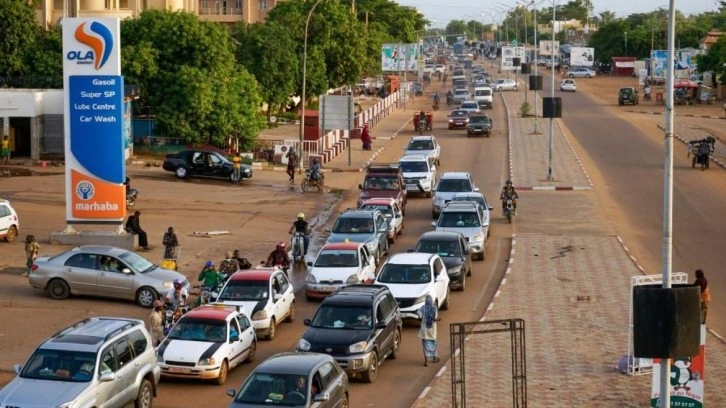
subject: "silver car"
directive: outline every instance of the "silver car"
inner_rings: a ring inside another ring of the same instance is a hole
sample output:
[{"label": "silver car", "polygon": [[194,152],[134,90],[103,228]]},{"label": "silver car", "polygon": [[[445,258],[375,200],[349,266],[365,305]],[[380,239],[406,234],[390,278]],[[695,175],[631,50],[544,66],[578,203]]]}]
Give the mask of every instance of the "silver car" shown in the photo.
[{"label": "silver car", "polygon": [[490,212],[493,211],[493,207],[489,204],[484,195],[478,192],[471,192],[467,193],[458,193],[453,196],[451,202],[473,202],[477,204],[481,207],[482,213],[482,224],[486,227],[487,231],[487,236],[489,235],[490,219]]},{"label": "silver car", "polygon": [[447,172],[442,174],[437,184],[432,202],[432,218],[437,219],[442,209],[457,193],[478,192],[479,190],[475,185],[469,173],[465,172]]},{"label": "silver car", "polygon": [[29,275],[29,284],[36,289],[44,290],[54,299],[59,300],[67,298],[72,294],[98,296],[133,300],[142,307],[150,308],[154,301],[171,289],[175,280],[180,280],[184,288],[189,288],[189,284],[184,275],[174,271],[161,268],[135,253],[121,248],[97,245],[90,245],[75,248],[55,256],[37,258]]},{"label": "silver car", "polygon": [[596,72],[593,70],[588,68],[582,67],[578,67],[580,68],[573,68],[569,70],[567,76],[570,78],[591,78],[596,76]]},{"label": "silver car", "polygon": [[431,222],[436,231],[459,232],[466,238],[467,248],[475,259],[483,260],[485,256],[488,232],[488,226],[485,226],[482,216],[482,209],[478,204],[471,202],[451,202],[444,207],[437,221]]}]

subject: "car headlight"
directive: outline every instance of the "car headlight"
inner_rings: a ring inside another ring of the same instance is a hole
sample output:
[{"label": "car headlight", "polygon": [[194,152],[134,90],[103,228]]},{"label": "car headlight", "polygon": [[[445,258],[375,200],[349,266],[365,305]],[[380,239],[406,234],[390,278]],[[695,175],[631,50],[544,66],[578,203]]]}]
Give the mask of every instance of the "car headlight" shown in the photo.
[{"label": "car headlight", "polygon": [[350,275],[346,280],[346,284],[354,284],[359,282],[360,280],[357,274],[352,274],[354,275]]},{"label": "car headlight", "polygon": [[429,294],[423,294],[423,295],[418,297],[414,303],[415,304],[423,303],[428,295]]},{"label": "car headlight", "polygon": [[298,350],[305,351],[309,351],[311,347],[311,345],[308,341],[304,339],[300,339],[297,346]]},{"label": "car headlight", "polygon": [[372,251],[376,249],[377,247],[377,243],[374,241],[367,241],[366,244],[367,248]]},{"label": "car headlight", "polygon": [[350,354],[361,353],[365,352],[367,350],[368,342],[366,341],[360,341],[362,342],[355,343],[349,346],[349,350],[348,350]]},{"label": "car headlight", "polygon": [[307,279],[306,277],[306,282],[311,283],[316,283],[317,281],[314,275],[312,274],[308,274]]},{"label": "car headlight", "polygon": [[167,281],[163,282],[163,287],[165,288],[169,288],[173,287],[173,282],[171,281]]},{"label": "car headlight", "polygon": [[253,320],[257,321],[258,320],[263,320],[267,318],[267,311],[263,309],[258,311],[253,314],[252,319]]},{"label": "car headlight", "polygon": [[478,234],[475,234],[471,237],[470,241],[478,241],[482,239],[482,234],[480,233],[476,233]]},{"label": "car headlight", "polygon": [[449,119],[449,123],[453,123],[454,122],[453,119]]},{"label": "car headlight", "polygon": [[457,265],[459,266],[453,266],[447,269],[447,273],[450,275],[458,275],[461,273],[462,265]]},{"label": "car headlight", "polygon": [[444,202],[444,201],[443,197],[437,196],[435,196],[434,199],[434,203],[437,204],[443,204]]},{"label": "car headlight", "polygon": [[211,357],[207,358],[203,358],[199,360],[198,365],[205,366],[215,365],[215,361],[214,357]]}]

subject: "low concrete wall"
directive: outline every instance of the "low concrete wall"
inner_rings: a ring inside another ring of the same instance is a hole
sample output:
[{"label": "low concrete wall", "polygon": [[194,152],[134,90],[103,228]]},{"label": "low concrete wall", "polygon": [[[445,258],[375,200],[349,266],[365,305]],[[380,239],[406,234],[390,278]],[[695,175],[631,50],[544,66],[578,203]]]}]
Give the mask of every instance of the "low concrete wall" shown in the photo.
[{"label": "low concrete wall", "polygon": [[133,251],[138,248],[138,240],[136,235],[122,234],[121,235],[114,232],[104,231],[84,231],[75,233],[56,232],[52,232],[50,236],[50,243],[56,245],[70,245],[74,246],[93,245],[105,245],[118,247]]}]

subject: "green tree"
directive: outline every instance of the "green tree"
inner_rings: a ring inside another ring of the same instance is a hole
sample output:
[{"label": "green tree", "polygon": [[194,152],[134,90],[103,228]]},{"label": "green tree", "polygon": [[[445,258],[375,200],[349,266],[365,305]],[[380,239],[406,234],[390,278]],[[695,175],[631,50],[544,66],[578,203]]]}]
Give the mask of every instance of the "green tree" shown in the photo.
[{"label": "green tree", "polygon": [[624,56],[625,52],[624,33],[631,29],[626,20],[616,19],[601,24],[598,30],[592,34],[588,42],[588,47],[594,47],[596,51],[595,55],[596,59],[600,62],[606,63],[610,62],[612,57],[617,56]]},{"label": "green tree", "polygon": [[34,3],[26,0],[2,0],[0,3],[0,77],[18,76],[23,73],[24,54],[32,47],[40,28],[36,23]]},{"label": "green tree", "polygon": [[446,40],[451,44],[456,43],[456,35],[466,35],[468,38],[468,28],[466,22],[463,20],[451,20],[447,25],[445,29],[447,35]]},{"label": "green tree", "polygon": [[37,34],[36,39],[32,47],[26,49],[23,59],[24,63],[24,74],[20,83],[20,87],[29,88],[46,89],[44,88],[59,89],[63,88],[63,77],[62,72],[63,68],[62,39],[62,34],[60,26],[49,27],[48,31],[40,30]]},{"label": "green tree", "polygon": [[718,39],[716,43],[711,46],[706,53],[696,57],[696,61],[700,72],[712,71],[721,84],[726,84],[726,37],[723,36]]}]

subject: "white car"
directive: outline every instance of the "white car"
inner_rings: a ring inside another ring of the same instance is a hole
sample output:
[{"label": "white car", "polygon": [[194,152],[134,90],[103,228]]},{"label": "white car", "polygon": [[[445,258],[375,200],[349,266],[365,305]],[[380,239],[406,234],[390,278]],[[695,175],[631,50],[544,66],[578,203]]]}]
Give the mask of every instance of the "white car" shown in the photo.
[{"label": "white car", "polygon": [[240,306],[251,316],[252,324],[257,335],[271,341],[275,336],[278,324],[284,321],[293,322],[295,317],[295,297],[292,284],[288,279],[284,271],[276,268],[258,268],[249,270],[238,271],[230,277],[220,292],[217,301],[227,305]]},{"label": "white car", "polygon": [[365,244],[353,242],[345,242],[341,243],[331,243],[325,244],[318,254],[314,262],[308,262],[310,269],[306,280],[305,295],[308,300],[325,298],[331,293],[340,288],[349,284],[364,283],[371,283],[375,278],[375,260]]},{"label": "white car", "polygon": [[400,159],[398,164],[402,171],[408,194],[415,193],[422,193],[427,197],[431,197],[436,178],[437,171],[436,167],[425,155],[417,154],[407,154]]},{"label": "white car", "polygon": [[374,283],[387,286],[399,304],[402,319],[418,319],[417,311],[423,306],[427,295],[432,296],[435,305],[442,310],[447,310],[449,306],[449,277],[443,261],[439,255],[424,253],[411,252],[396,254],[389,258],[383,265]]},{"label": "white car", "polygon": [[465,193],[458,193],[453,196],[451,202],[472,202],[476,203],[481,207],[482,211],[482,224],[486,227],[487,231],[487,236],[489,235],[490,219],[490,212],[493,211],[493,208],[488,202],[482,193],[478,192],[469,192]]},{"label": "white car", "polygon": [[593,69],[583,67],[579,67],[577,68],[573,68],[569,70],[567,76],[570,78],[579,78],[583,77],[587,78],[591,78],[596,76],[596,71],[592,70]]},{"label": "white car", "polygon": [[565,92],[576,92],[576,84],[575,80],[571,79],[564,79],[560,84],[560,91]]},{"label": "white car", "polygon": [[432,164],[439,165],[441,148],[434,136],[430,135],[426,136],[415,136],[411,138],[405,150],[404,155],[409,155],[413,154],[426,156]]},{"label": "white car", "polygon": [[255,332],[248,316],[243,309],[238,310],[234,307],[217,304],[211,304],[198,307],[186,313],[174,326],[157,350],[158,362],[163,377],[170,377],[213,380],[220,385],[226,382],[229,370],[244,362],[254,362],[257,346]]},{"label": "white car", "polygon": [[482,112],[477,101],[473,100],[468,100],[470,101],[465,101],[460,104],[459,110],[464,110],[468,112],[470,114]]},{"label": "white car", "polygon": [[3,239],[7,242],[13,242],[17,238],[19,230],[19,219],[16,212],[11,205],[9,201],[0,198],[0,239]]},{"label": "white car", "polygon": [[365,200],[361,205],[359,209],[364,210],[379,210],[385,218],[388,224],[388,240],[391,244],[395,242],[397,236],[401,234],[404,227],[404,221],[403,214],[397,200],[392,197],[380,197]]},{"label": "white car", "polygon": [[437,219],[444,206],[453,199],[454,195],[461,193],[478,192],[479,190],[475,185],[471,175],[467,172],[446,172],[441,175],[438,181],[432,201],[432,218]]},{"label": "white car", "polygon": [[499,92],[504,91],[518,91],[518,85],[516,81],[512,79],[498,79],[492,86],[495,90]]},{"label": "white car", "polygon": [[488,232],[488,223],[485,225],[483,217],[483,208],[477,203],[465,201],[463,202],[455,202],[451,201],[443,209],[437,221],[431,222],[436,231],[449,232],[459,232],[466,238],[467,248],[475,259],[484,260],[486,251]]}]

